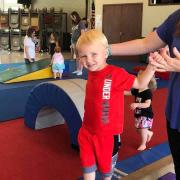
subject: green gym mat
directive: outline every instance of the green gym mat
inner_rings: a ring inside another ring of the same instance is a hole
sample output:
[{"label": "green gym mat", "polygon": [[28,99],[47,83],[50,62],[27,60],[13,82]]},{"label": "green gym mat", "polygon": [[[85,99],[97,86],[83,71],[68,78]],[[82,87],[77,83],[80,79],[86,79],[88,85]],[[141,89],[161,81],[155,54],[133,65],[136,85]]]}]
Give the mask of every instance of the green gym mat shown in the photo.
[{"label": "green gym mat", "polygon": [[28,64],[24,64],[20,65],[17,67],[10,67],[7,69],[1,72],[0,73],[0,82],[3,83],[5,82],[21,76],[24,75],[40,70],[44,69],[44,68],[48,67],[48,64],[49,66],[51,60],[49,59],[44,59],[37,61],[33,63]]}]

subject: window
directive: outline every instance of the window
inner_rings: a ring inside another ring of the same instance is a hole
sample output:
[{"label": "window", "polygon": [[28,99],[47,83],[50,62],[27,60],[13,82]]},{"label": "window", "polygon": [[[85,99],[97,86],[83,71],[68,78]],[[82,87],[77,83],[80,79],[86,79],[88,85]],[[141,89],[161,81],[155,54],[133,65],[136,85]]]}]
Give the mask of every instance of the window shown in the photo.
[{"label": "window", "polygon": [[180,4],[180,0],[149,0],[149,5],[155,5],[153,6],[158,5],[173,5]]},{"label": "window", "polygon": [[17,0],[0,0],[1,5],[0,6],[1,9],[5,11],[9,10],[7,9],[10,8],[14,10],[18,10],[17,9],[22,7],[22,5],[17,3]]}]

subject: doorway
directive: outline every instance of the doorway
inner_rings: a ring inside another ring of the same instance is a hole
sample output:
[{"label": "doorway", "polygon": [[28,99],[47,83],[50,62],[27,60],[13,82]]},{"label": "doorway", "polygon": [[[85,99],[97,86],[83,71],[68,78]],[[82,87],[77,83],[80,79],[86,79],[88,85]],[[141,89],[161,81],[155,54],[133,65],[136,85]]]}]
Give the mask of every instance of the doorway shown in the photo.
[{"label": "doorway", "polygon": [[[141,38],[142,30],[142,18],[143,4],[141,3],[135,3],[131,4],[116,4],[104,5],[103,8],[103,31],[106,36],[108,40],[109,44],[115,43],[122,42],[139,38]],[[120,59],[118,58],[138,60],[140,56],[121,57],[123,56],[119,57],[113,57],[113,59]]]}]

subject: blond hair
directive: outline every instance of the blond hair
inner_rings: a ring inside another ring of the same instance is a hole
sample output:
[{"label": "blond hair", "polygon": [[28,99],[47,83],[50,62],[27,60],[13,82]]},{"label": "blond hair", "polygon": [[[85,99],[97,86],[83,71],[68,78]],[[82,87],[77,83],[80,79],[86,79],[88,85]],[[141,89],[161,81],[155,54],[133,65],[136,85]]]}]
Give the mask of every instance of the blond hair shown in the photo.
[{"label": "blond hair", "polygon": [[152,90],[153,91],[157,89],[157,82],[155,78],[155,76],[154,74],[150,81],[148,85],[148,88]]},{"label": "blond hair", "polygon": [[103,33],[97,30],[93,29],[91,30],[90,30],[86,32],[85,32],[79,37],[76,45],[76,49],[78,50],[82,45],[89,44],[93,44],[98,43],[105,47],[106,48],[108,48],[108,43],[107,39]]}]

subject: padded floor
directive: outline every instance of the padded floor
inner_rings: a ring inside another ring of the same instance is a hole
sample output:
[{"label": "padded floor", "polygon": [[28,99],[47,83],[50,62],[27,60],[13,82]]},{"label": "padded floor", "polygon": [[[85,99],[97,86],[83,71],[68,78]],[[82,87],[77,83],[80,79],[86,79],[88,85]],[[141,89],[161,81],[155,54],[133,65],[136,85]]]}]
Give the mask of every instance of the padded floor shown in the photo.
[{"label": "padded floor", "polygon": [[50,59],[44,59],[40,60],[30,64],[22,64],[18,66],[15,66],[17,67],[12,66],[1,72],[0,73],[0,82],[4,83],[5,82],[10,80],[21,76],[27,74],[43,69],[47,67],[50,63]]}]

